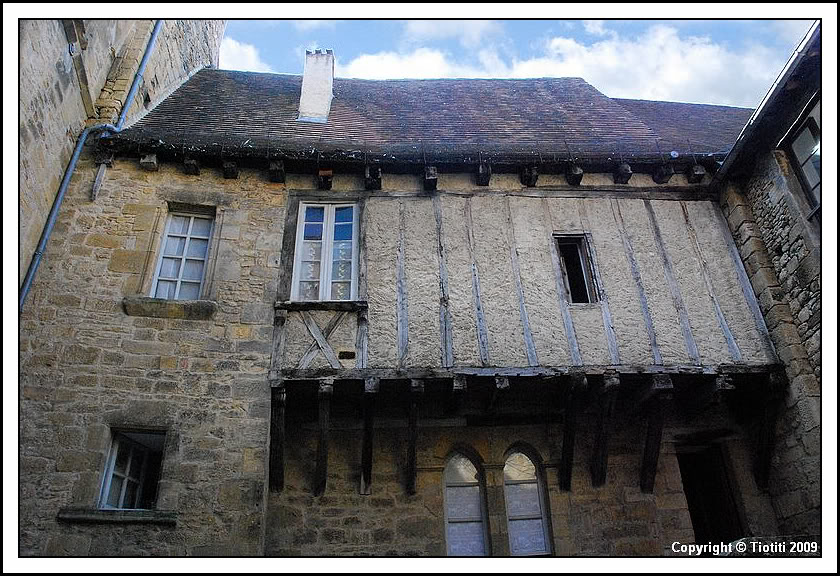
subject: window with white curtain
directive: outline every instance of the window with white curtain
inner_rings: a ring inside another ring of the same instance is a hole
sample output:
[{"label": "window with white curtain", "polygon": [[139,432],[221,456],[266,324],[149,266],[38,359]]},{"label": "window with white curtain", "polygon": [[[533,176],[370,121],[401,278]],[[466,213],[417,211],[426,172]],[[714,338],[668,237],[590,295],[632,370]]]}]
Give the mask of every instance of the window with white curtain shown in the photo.
[{"label": "window with white curtain", "polygon": [[484,556],[488,554],[489,548],[488,542],[483,481],[478,469],[471,460],[460,454],[455,454],[449,459],[444,472],[444,507],[445,511],[447,552],[449,556]]},{"label": "window with white curtain", "polygon": [[549,554],[550,550],[547,516],[544,501],[544,489],[534,463],[528,456],[521,452],[514,452],[508,456],[504,468],[504,489],[510,547],[511,555],[519,556]]}]

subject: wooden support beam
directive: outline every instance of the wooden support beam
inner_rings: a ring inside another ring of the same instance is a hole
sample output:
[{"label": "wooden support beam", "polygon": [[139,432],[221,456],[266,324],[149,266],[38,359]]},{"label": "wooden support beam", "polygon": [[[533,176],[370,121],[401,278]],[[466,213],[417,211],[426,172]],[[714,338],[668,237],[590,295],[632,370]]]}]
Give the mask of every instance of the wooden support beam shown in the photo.
[{"label": "wooden support beam", "polygon": [[614,372],[604,374],[604,383],[598,395],[599,410],[598,425],[590,467],[592,485],[596,487],[604,485],[606,481],[607,473],[609,439],[612,429],[612,423],[620,382],[618,374]]},{"label": "wooden support beam", "polygon": [[574,186],[578,186],[581,182],[584,174],[584,170],[576,164],[570,164],[567,169],[565,176],[568,184]]},{"label": "wooden support beam", "polygon": [[764,393],[764,402],[761,410],[754,468],[754,475],[757,486],[762,489],[767,489],[771,464],[771,460],[775,442],[775,429],[784,389],[787,383],[786,377],[782,371],[774,371],[768,376],[767,389]]},{"label": "wooden support beam", "polygon": [[646,437],[640,472],[640,488],[643,493],[653,493],[660,451],[664,418],[664,404],[670,397],[673,386],[669,375],[656,375],[651,378],[652,384],[649,388],[651,396],[647,405],[647,426]]},{"label": "wooden support beam", "polygon": [[379,389],[379,379],[375,378],[369,378],[365,380],[365,392],[363,398],[363,414],[364,424],[362,454],[360,488],[359,493],[362,495],[370,495],[372,483],[373,436],[375,405],[376,395]]},{"label": "wooden support beam", "polygon": [[314,488],[313,492],[315,496],[319,496],[323,494],[326,488],[327,478],[329,443],[329,434],[330,402],[333,391],[333,379],[325,377],[319,386],[318,394],[319,410],[319,431],[316,460],[316,464]]},{"label": "wooden support beam", "polygon": [[397,369],[403,368],[408,351],[408,320],[407,283],[405,267],[406,226],[405,201],[399,200],[398,238],[396,272],[397,312],[396,316],[397,324],[396,330],[397,338]]},{"label": "wooden support beam", "polygon": [[184,158],[183,165],[184,170],[185,174],[192,175],[200,175],[200,165],[198,160],[194,158]]},{"label": "wooden support beam", "polygon": [[416,456],[420,405],[424,391],[424,384],[422,380],[416,379],[411,380],[409,423],[409,439],[407,451],[407,478],[406,487],[408,494],[412,495],[416,493]]},{"label": "wooden support beam", "polygon": [[141,157],[140,162],[140,167],[147,171],[158,171],[159,169],[158,161],[156,155],[157,154],[146,154]]},{"label": "wooden support beam", "polygon": [[523,185],[527,187],[535,187],[539,176],[539,171],[537,166],[527,166],[522,168],[520,175],[520,180]]},{"label": "wooden support beam", "polygon": [[675,172],[672,163],[666,163],[658,166],[653,172],[652,177],[655,183],[660,184],[664,184],[668,182]]},{"label": "wooden support beam", "polygon": [[276,183],[285,183],[286,177],[284,162],[281,160],[277,160],[269,162],[269,181]]},{"label": "wooden support beam", "polygon": [[365,190],[381,190],[381,167],[366,165],[365,168]]},{"label": "wooden support beam", "polygon": [[482,304],[479,274],[475,256],[475,243],[471,205],[471,199],[469,196],[465,201],[464,206],[465,226],[466,230],[467,246],[470,258],[472,277],[472,289],[477,338],[479,355],[482,365],[486,366],[490,364],[489,347],[488,340],[487,327]]},{"label": "wooden support beam", "polygon": [[690,184],[697,184],[701,182],[706,175],[706,171],[703,166],[698,164],[694,164],[686,169],[686,175],[687,179]]},{"label": "wooden support beam", "polygon": [[558,469],[558,483],[561,490],[567,491],[571,490],[572,476],[574,457],[574,448],[578,413],[583,393],[587,385],[586,375],[576,374],[571,376],[566,398],[563,439],[560,465]]},{"label": "wooden support beam", "polygon": [[437,189],[438,176],[438,172],[436,166],[425,166],[424,171],[424,191],[433,191]]},{"label": "wooden support beam", "polygon": [[231,160],[224,160],[222,164],[223,175],[225,179],[237,179],[239,176],[239,166],[237,161]]},{"label": "wooden support beam", "polygon": [[490,181],[491,175],[491,166],[489,162],[483,161],[478,166],[478,171],[476,177],[476,184],[479,186],[488,186]]},{"label": "wooden support beam", "polygon": [[613,179],[615,184],[627,184],[632,176],[633,172],[631,166],[625,162],[621,162],[616,168],[613,174]]},{"label": "wooden support beam", "polygon": [[330,190],[332,185],[333,175],[333,170],[319,169],[317,174],[318,186],[318,190]]},{"label": "wooden support beam", "polygon": [[462,374],[456,374],[453,378],[453,392],[457,393],[461,393],[466,392],[467,388],[467,383],[466,376]]},{"label": "wooden support beam", "polygon": [[270,454],[269,461],[269,490],[275,492],[284,490],[285,461],[285,417],[286,395],[285,387],[280,386],[271,388]]}]

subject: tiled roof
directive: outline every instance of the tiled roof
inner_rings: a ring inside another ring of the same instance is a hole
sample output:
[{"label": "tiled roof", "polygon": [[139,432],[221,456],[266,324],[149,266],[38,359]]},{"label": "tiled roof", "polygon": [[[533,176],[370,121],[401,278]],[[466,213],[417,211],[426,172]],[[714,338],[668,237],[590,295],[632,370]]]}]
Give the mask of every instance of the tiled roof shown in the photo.
[{"label": "tiled roof", "polygon": [[610,99],[580,78],[400,80],[379,81],[337,78],[334,82],[334,97],[327,124],[297,122],[301,76],[204,69],[198,72],[142,119],[109,140],[115,148],[149,147],[161,149],[271,156],[280,152],[284,154],[340,153],[356,158],[364,154],[388,156],[393,159],[452,156],[477,158],[481,154],[488,159],[523,156],[562,160],[570,154],[582,158],[628,157],[653,158],[673,150],[687,152],[686,134],[695,153],[715,153],[728,150],[749,115],[750,110],[726,107]]}]

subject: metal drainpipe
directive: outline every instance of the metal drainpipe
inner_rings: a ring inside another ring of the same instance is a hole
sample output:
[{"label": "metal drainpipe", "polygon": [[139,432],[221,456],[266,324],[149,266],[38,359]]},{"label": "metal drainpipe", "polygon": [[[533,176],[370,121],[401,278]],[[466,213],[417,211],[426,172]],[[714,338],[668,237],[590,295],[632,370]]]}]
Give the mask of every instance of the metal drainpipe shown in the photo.
[{"label": "metal drainpipe", "polygon": [[91,134],[100,132],[109,133],[119,133],[122,129],[130,106],[137,92],[150,56],[154,48],[159,33],[162,27],[163,20],[157,20],[154,28],[126,99],[116,125],[108,124],[99,124],[86,127],[81,134],[78,140],[69,164],[68,165],[44,227],[37,247],[34,253],[21,288],[19,299],[19,313],[21,313],[27,295],[30,289],[57,218],[60,207],[86,140]]}]

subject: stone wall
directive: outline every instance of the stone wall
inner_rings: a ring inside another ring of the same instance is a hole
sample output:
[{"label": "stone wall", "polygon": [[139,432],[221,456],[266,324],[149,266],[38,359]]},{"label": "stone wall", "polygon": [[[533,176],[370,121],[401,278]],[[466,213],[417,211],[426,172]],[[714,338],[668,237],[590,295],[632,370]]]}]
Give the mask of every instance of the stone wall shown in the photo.
[{"label": "stone wall", "polygon": [[784,364],[789,386],[785,391],[783,410],[776,432],[776,447],[769,484],[781,532],[789,534],[821,534],[821,452],[820,448],[821,368],[821,285],[819,231],[804,219],[795,198],[798,185],[783,153],[768,152],[759,157],[752,175],[743,187],[733,182],[727,183],[721,195],[721,205],[743,260],[779,357]]},{"label": "stone wall", "polygon": [[[87,79],[87,87],[81,85],[61,20],[20,20],[20,191],[19,214],[20,221],[19,284],[23,280],[53,201],[79,135],[87,123],[112,122],[118,116],[154,25],[152,20],[84,20],[86,46],[83,50],[78,42],[74,47]],[[169,90],[177,86],[197,67],[218,64],[218,53],[224,29],[224,20],[173,20],[165,22],[135,101],[129,110],[129,120],[154,103]],[[83,100],[83,96],[94,104],[91,116],[86,110]]]}]

